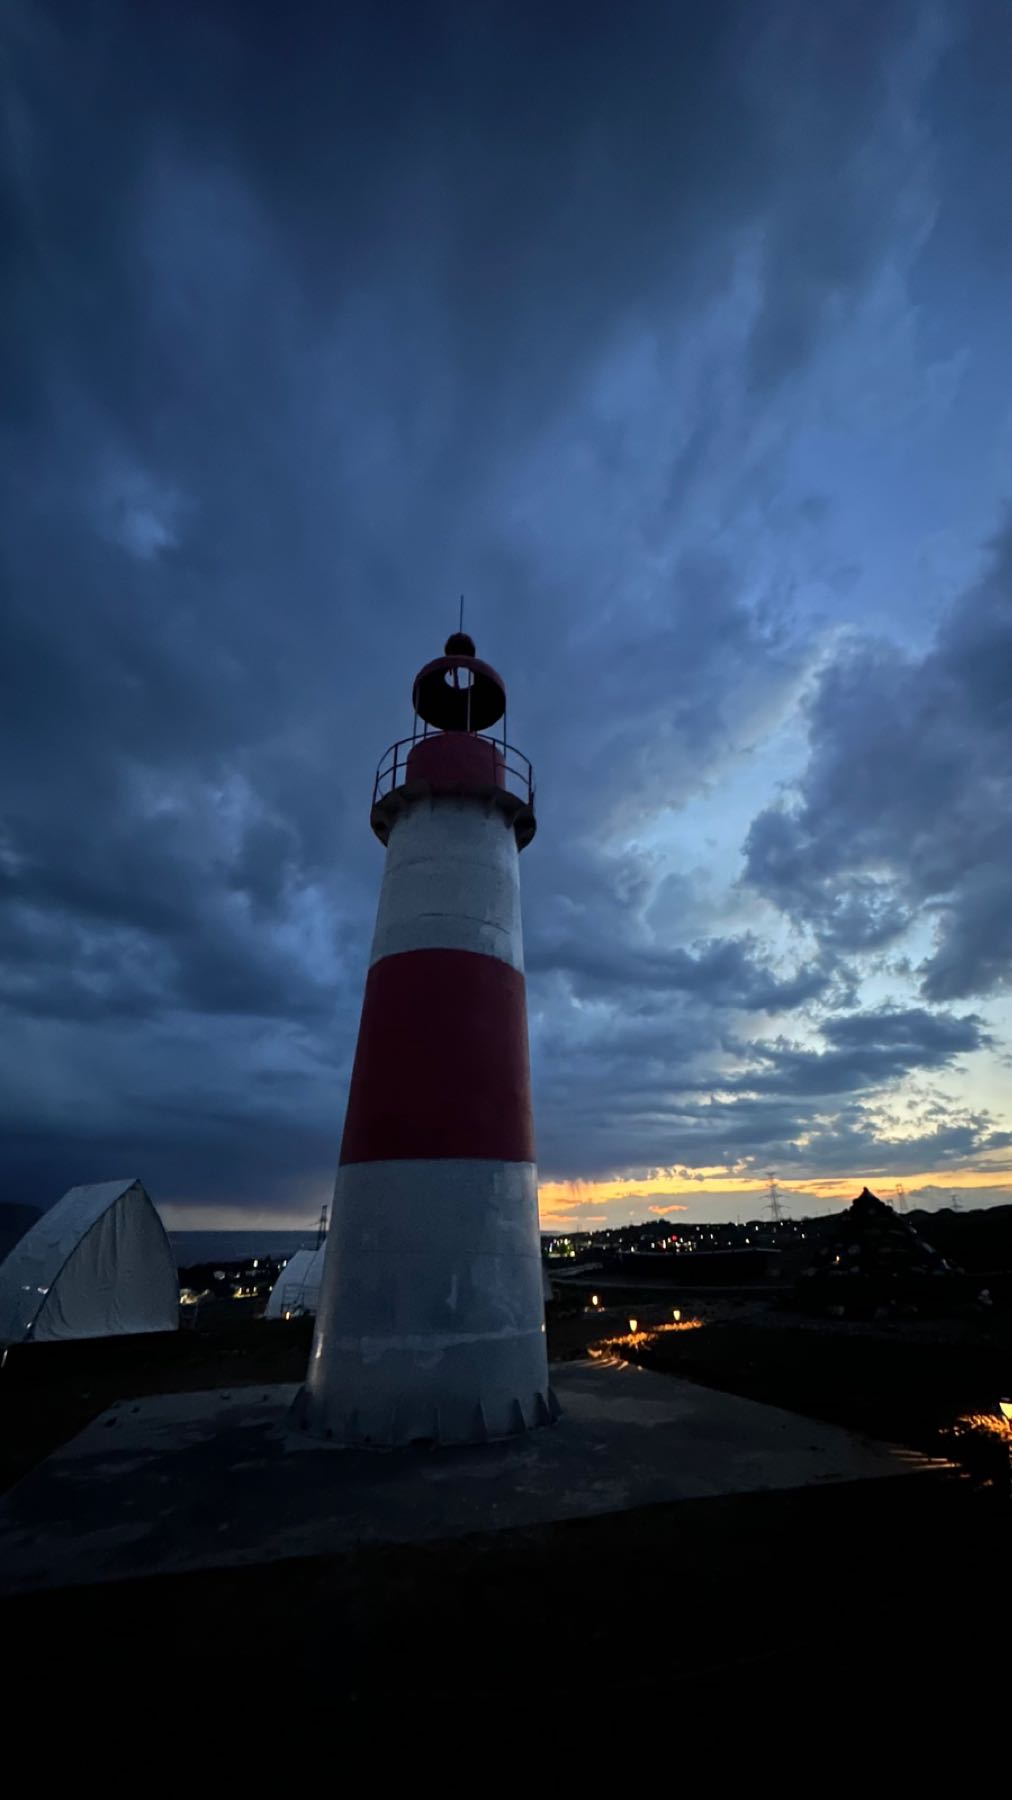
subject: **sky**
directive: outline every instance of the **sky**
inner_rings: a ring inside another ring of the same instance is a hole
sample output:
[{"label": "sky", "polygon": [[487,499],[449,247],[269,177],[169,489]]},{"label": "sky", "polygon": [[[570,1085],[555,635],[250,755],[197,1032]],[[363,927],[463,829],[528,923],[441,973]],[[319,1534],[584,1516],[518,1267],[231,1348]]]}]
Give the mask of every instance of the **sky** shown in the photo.
[{"label": "sky", "polygon": [[386,745],[410,730],[411,677],[453,628],[462,591],[469,631],[510,685],[509,736],[536,764],[540,831],[521,862],[543,1225],[558,1228],[754,1212],[774,1170],[795,1213],[824,1211],[864,1185],[934,1203],[1012,1200],[1009,979],[1012,968],[1012,212],[1011,14],[1004,0],[729,1],[453,0],[280,7],[247,0],[9,0],[4,10],[0,800],[0,1198],[43,1207],[72,1183],[137,1173],[174,1226],[312,1219],[331,1190],[383,854],[367,825],[373,770]]}]

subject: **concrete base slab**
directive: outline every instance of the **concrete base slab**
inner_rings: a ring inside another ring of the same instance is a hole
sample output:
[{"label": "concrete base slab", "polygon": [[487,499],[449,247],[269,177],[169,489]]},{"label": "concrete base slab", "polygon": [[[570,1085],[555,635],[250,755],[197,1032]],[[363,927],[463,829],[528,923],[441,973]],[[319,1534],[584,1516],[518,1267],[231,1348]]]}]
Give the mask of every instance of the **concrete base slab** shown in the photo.
[{"label": "concrete base slab", "polygon": [[288,1417],[296,1386],[160,1396],[119,1403],[15,1487],[0,1509],[0,1587],[12,1592],[343,1552],[363,1545],[431,1540],[579,1518],[659,1503],[894,1476],[929,1466],[923,1458],[857,1437],[848,1431],[614,1360],[554,1365],[551,1378],[564,1412],[558,1424],[500,1443],[459,1449],[364,1451],[329,1448],[292,1430]]}]

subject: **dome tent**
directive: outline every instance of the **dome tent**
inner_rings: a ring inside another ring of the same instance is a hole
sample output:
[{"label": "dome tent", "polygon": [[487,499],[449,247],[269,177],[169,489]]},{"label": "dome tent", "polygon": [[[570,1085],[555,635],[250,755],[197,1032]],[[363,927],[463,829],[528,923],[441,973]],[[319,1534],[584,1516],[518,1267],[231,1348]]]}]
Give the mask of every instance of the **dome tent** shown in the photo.
[{"label": "dome tent", "polygon": [[142,1183],[136,1178],[73,1187],[29,1229],[0,1267],[0,1342],[54,1341],[167,1331],[179,1328],[179,1293],[176,1266],[163,1225]]},{"label": "dome tent", "polygon": [[317,1310],[325,1246],[297,1249],[280,1273],[270,1293],[264,1315],[266,1319],[282,1319],[294,1314],[313,1315]]}]

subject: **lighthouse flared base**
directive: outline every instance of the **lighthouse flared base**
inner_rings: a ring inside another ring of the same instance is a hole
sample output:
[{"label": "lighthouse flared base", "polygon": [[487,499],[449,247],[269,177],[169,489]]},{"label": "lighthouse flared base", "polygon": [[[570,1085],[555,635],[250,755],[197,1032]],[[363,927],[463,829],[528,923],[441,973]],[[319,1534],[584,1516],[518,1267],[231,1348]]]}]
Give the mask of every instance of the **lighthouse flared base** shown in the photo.
[{"label": "lighthouse flared base", "polygon": [[343,1165],[339,1172],[314,1340],[305,1386],[296,1401],[295,1420],[309,1434],[343,1446],[397,1447],[419,1442],[447,1445],[490,1442],[551,1423],[558,1410],[548,1382],[535,1165],[470,1158],[406,1160]]},{"label": "lighthouse flared base", "polygon": [[417,1393],[417,1368],[404,1368],[404,1385],[394,1392],[386,1379],[376,1392],[363,1392],[361,1360],[352,1353],[342,1378],[329,1382],[325,1396],[314,1395],[307,1383],[300,1391],[293,1406],[292,1421],[304,1432],[340,1447],[390,1449],[426,1444],[445,1447],[485,1444],[511,1438],[554,1423],[560,1410],[549,1381],[518,1393],[505,1386],[487,1386],[477,1395],[472,1371],[461,1366],[458,1382],[442,1382],[439,1401],[429,1402]]}]

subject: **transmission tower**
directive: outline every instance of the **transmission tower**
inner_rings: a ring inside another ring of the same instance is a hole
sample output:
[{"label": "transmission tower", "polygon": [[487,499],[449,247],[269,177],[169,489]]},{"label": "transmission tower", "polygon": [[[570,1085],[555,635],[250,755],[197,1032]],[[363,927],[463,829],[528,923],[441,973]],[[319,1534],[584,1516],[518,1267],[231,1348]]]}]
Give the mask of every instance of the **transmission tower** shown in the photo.
[{"label": "transmission tower", "polygon": [[901,1214],[906,1212],[906,1193],[905,1186],[901,1183],[897,1183],[895,1189],[895,1210]]},{"label": "transmission tower", "polygon": [[781,1197],[775,1176],[771,1173],[768,1178],[767,1192],[768,1198],[764,1210],[770,1214],[773,1223],[777,1225],[783,1221],[788,1210],[787,1204]]},{"label": "transmission tower", "polygon": [[325,1202],[322,1207],[317,1227],[316,1248],[319,1249],[324,1243],[327,1233],[328,1206]]}]

